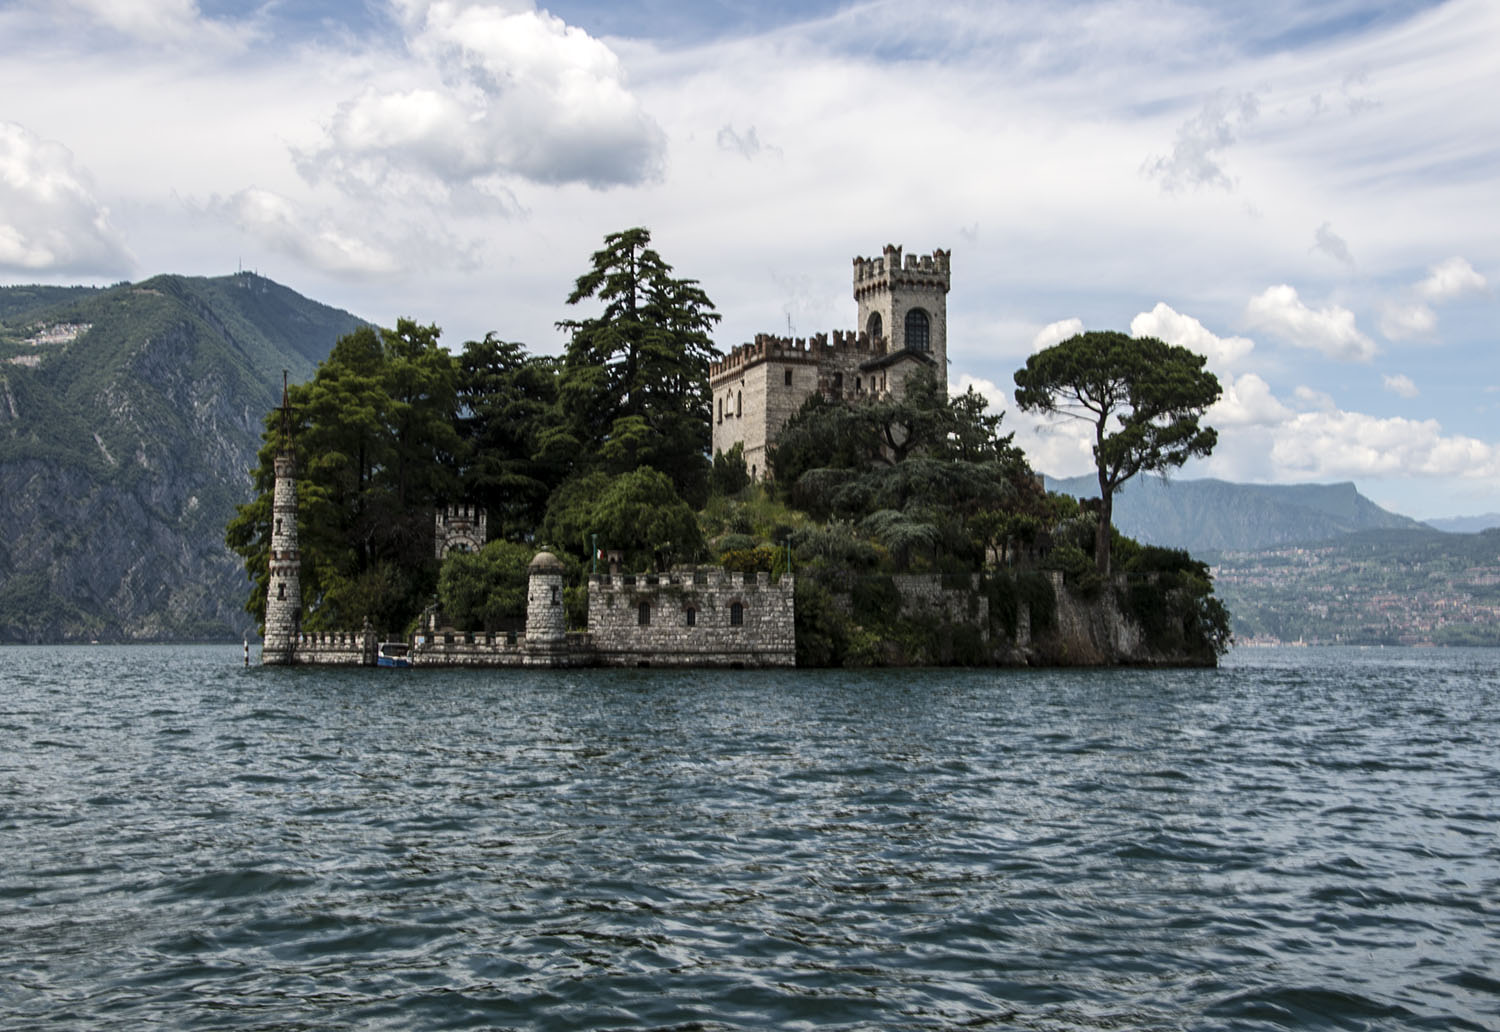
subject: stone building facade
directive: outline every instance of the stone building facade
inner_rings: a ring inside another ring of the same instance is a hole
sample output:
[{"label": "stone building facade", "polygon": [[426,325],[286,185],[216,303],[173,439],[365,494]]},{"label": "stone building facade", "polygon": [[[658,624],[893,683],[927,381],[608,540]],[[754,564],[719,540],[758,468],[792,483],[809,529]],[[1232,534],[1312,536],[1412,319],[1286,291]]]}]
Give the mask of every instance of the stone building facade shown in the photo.
[{"label": "stone building facade", "polygon": [[853,293],[857,306],[858,329],[795,339],[760,333],[753,342],[739,346],[710,368],[710,385],[713,397],[713,451],[726,452],[740,443],[752,478],[767,477],[767,450],[781,428],[811,394],[853,402],[899,393],[904,380],[918,369],[930,369],[945,383],[947,374],[946,298],[950,285],[950,252],[939,249],[928,255],[905,255],[899,246],[887,245],[880,257],[853,260]]}]

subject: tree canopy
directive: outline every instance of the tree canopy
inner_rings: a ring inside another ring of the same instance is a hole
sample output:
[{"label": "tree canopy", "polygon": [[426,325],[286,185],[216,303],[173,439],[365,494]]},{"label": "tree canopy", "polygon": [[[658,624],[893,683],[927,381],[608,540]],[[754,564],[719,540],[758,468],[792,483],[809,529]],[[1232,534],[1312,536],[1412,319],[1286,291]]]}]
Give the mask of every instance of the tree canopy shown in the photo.
[{"label": "tree canopy", "polygon": [[1131,337],[1117,331],[1081,333],[1029,357],[1025,367],[1015,372],[1016,400],[1022,409],[1077,419],[1092,423],[1100,499],[1095,541],[1095,561],[1101,574],[1109,575],[1111,567],[1111,522],[1113,497],[1123,483],[1141,471],[1164,472],[1181,466],[1189,457],[1209,455],[1218,439],[1213,428],[1200,425],[1201,415],[1221,395],[1218,379],[1204,368],[1206,358],[1153,337]]},{"label": "tree canopy", "polygon": [[708,381],[710,363],[719,354],[708,334],[720,317],[696,280],[674,277],[672,268],[650,246],[649,230],[635,228],[607,235],[604,247],[592,256],[592,267],[579,277],[566,302],[574,306],[590,298],[602,302],[603,310],[593,318],[562,320],[557,326],[569,332],[559,383],[560,406],[577,455],[588,456],[584,463],[616,475],[647,465],[668,475],[680,496],[699,506],[708,491],[711,398]]},{"label": "tree canopy", "polygon": [[952,399],[932,374],[915,374],[907,380],[901,397],[884,397],[850,405],[813,395],[781,430],[769,457],[777,484],[790,503],[821,519],[840,518],[858,522],[906,567],[917,556],[935,560],[947,555],[959,565],[981,565],[996,540],[997,514],[1030,510],[1040,503],[1042,494],[1022,453],[999,430],[1002,416],[986,414],[986,401],[972,390]]}]

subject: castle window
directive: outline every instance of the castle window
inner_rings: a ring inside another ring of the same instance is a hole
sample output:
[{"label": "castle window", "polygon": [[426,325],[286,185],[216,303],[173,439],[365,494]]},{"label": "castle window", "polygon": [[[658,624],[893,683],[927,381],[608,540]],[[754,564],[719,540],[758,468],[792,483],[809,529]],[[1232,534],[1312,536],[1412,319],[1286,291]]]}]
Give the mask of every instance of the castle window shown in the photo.
[{"label": "castle window", "polygon": [[718,399],[718,422],[722,423],[724,415],[724,401],[722,397]]},{"label": "castle window", "polygon": [[843,376],[841,372],[839,373],[835,373],[833,377],[833,389],[837,392],[843,390]]},{"label": "castle window", "polygon": [[554,584],[550,590],[551,596],[550,601],[551,605],[555,606],[560,605],[560,588]]},{"label": "castle window", "polygon": [[913,308],[906,315],[905,323],[906,347],[911,350],[926,351],[930,349],[929,331],[930,325],[927,313],[919,308]]},{"label": "castle window", "polygon": [[868,321],[867,328],[868,334],[872,341],[879,338],[883,335],[883,325],[882,318],[879,312],[873,312]]},{"label": "castle window", "polygon": [[743,605],[737,601],[730,605],[730,626],[742,626],[744,622],[744,610]]},{"label": "castle window", "polygon": [[278,600],[285,600],[285,583],[283,582],[278,583],[278,592],[277,594]]},{"label": "castle window", "polygon": [[784,370],[784,385],[789,387],[793,385],[793,374],[791,369]]},{"label": "castle window", "polygon": [[275,533],[279,536],[282,532],[283,521],[280,519],[275,520]]},{"label": "castle window", "polygon": [[646,601],[639,602],[638,613],[638,626],[649,626],[651,621],[651,610],[650,603]]},{"label": "castle window", "polygon": [[685,612],[685,624],[689,627],[694,627],[696,624],[696,609],[693,607],[688,607]]},{"label": "castle window", "polygon": [[742,414],[742,391],[736,392],[735,416],[739,418]]},{"label": "castle window", "polygon": [[862,393],[862,381],[860,377],[856,377],[855,388],[856,393]]}]

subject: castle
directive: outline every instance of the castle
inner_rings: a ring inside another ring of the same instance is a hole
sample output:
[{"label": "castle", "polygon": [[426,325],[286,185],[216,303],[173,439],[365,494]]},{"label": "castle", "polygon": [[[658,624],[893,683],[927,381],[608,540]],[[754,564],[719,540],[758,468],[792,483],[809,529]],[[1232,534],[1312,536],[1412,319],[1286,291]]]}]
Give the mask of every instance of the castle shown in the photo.
[{"label": "castle", "polygon": [[811,394],[851,401],[899,394],[905,379],[918,369],[931,369],[943,384],[947,379],[946,296],[950,287],[950,252],[939,249],[928,255],[902,255],[902,247],[888,244],[880,257],[853,259],[853,292],[857,307],[858,329],[795,339],[759,333],[752,343],[741,345],[710,367],[710,383],[713,399],[712,446],[714,453],[726,453],[739,443],[752,480],[768,476],[767,451],[784,425]]},{"label": "castle", "polygon": [[[569,633],[564,624],[562,563],[544,550],[529,565],[525,633],[466,632],[438,627],[435,613],[405,646],[412,666],[549,666],[649,665],[754,667],[795,665],[794,577],[729,573],[718,567],[691,567],[655,574],[593,573],[588,579],[588,630]],[[716,454],[740,444],[752,479],[768,476],[767,449],[785,423],[813,393],[850,402],[900,393],[903,382],[917,370],[929,369],[946,383],[946,297],[950,284],[950,252],[903,256],[900,246],[887,245],[880,257],[853,259],[853,287],[859,330],[794,339],[761,334],[711,366],[710,381],[714,402],[712,441]],[[301,630],[301,560],[297,539],[296,455],[287,447],[275,458],[268,590],[262,663],[269,665],[376,665],[379,644],[369,624],[357,631],[306,633]],[[482,549],[487,537],[486,513],[475,506],[449,506],[434,515],[434,557]],[[287,441],[288,403],[284,384],[282,440]]]}]

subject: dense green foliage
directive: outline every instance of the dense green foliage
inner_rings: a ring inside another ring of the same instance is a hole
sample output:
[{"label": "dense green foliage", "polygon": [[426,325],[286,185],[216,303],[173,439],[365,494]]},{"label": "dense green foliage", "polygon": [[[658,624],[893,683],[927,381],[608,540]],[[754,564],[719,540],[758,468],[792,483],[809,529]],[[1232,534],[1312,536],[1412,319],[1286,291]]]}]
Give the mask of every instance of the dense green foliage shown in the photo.
[{"label": "dense green foliage", "polygon": [[446,625],[465,630],[520,630],[524,628],[528,582],[528,566],[535,552],[531,546],[504,540],[491,540],[478,552],[453,554],[442,564],[437,595],[439,608]]},{"label": "dense green foliage", "polygon": [[985,401],[972,390],[953,399],[931,374],[916,374],[907,380],[903,394],[851,406],[812,396],[780,432],[769,459],[785,500],[820,520],[841,519],[856,523],[891,556],[898,570],[973,569],[1001,553],[1014,535],[1026,533],[1020,517],[1041,513],[1046,504],[1036,476],[1008,435],[999,434],[1001,416],[985,414]]},{"label": "dense green foliage", "polygon": [[227,541],[242,557],[257,586],[247,607],[263,620],[270,534],[270,501],[276,454],[289,445],[299,456],[299,544],[303,555],[302,586],[306,627],[313,630],[358,627],[368,617],[380,630],[404,629],[436,587],[437,565],[432,556],[432,512],[458,493],[457,368],[452,356],[438,345],[438,329],[402,320],[395,330],[360,329],[338,341],[311,381],[290,388],[290,441],[281,440],[281,413],[269,412],[255,480],[259,493],[227,527]]},{"label": "dense green foliage", "polygon": [[1082,333],[1035,354],[1014,375],[1017,402],[1023,410],[1064,415],[1091,423],[1094,433],[1093,453],[1097,469],[1100,503],[1097,520],[1095,559],[1102,575],[1111,573],[1111,514],[1114,495],[1122,484],[1138,473],[1178,468],[1190,457],[1208,455],[1216,442],[1216,431],[1200,425],[1200,416],[1221,394],[1217,378],[1205,370],[1205,357],[1150,337],[1132,337],[1116,332]]},{"label": "dense green foliage", "polygon": [[594,547],[622,550],[637,569],[696,560],[707,554],[697,519],[680,492],[706,498],[710,468],[707,451],[707,369],[713,350],[706,331],[718,317],[694,281],[673,278],[642,229],[611,235],[567,300],[573,304],[594,296],[605,303],[602,315],[562,324],[574,334],[563,360],[528,355],[523,346],[490,334],[453,355],[439,345],[439,329],[402,319],[394,330],[361,329],[340,339],[309,381],[290,388],[291,441],[281,441],[279,412],[268,413],[255,481],[257,496],[228,524],[227,539],[256,583],[245,608],[264,620],[274,456],[288,443],[299,455],[299,523],[305,627],[312,630],[358,626],[367,616],[383,631],[409,627],[436,593],[449,621],[462,616],[488,625],[511,617],[508,589],[492,604],[478,601],[479,587],[515,575],[515,552],[496,547],[475,556],[450,557],[451,574],[433,555],[433,510],[461,500],[486,508],[491,536],[534,552],[538,543],[554,547],[571,573],[570,614],[578,616],[576,584]]}]

